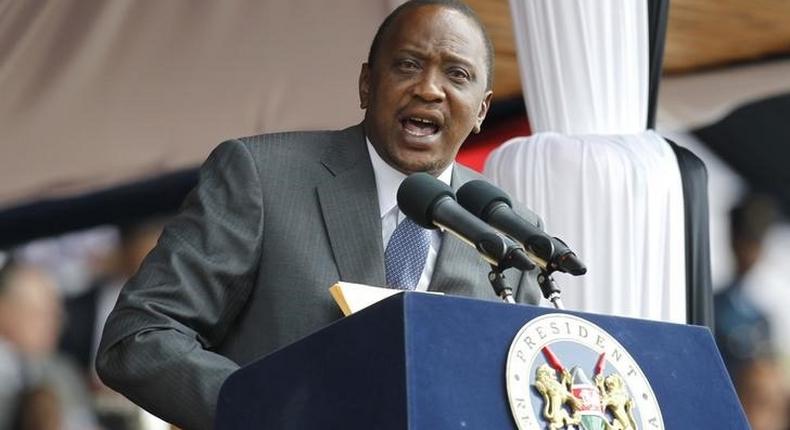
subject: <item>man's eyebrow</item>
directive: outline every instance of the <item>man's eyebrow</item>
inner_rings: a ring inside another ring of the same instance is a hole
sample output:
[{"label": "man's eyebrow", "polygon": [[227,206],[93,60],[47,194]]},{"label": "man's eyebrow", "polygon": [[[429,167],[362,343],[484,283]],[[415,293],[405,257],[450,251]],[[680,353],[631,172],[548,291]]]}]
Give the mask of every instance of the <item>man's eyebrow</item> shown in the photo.
[{"label": "man's eyebrow", "polygon": [[467,58],[459,55],[452,54],[448,54],[444,56],[448,62],[459,64],[466,66],[472,69],[476,69],[474,62]]},{"label": "man's eyebrow", "polygon": [[[467,58],[456,54],[450,53],[442,53],[442,59],[446,62],[463,65],[472,69],[476,69],[474,62]],[[427,53],[416,48],[399,48],[395,51],[395,55],[400,54],[410,55],[419,58],[425,58],[429,56]]]},{"label": "man's eyebrow", "polygon": [[414,57],[422,58],[427,57],[427,54],[424,52],[414,48],[399,48],[395,50],[395,54],[415,56]]}]

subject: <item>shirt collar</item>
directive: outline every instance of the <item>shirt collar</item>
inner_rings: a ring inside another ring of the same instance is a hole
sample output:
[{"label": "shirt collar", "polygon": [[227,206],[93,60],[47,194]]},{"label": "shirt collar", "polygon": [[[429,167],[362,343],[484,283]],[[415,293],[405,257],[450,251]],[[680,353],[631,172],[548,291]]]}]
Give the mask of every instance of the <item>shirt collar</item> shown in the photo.
[{"label": "shirt collar", "polygon": [[[380,216],[383,216],[397,206],[397,191],[401,183],[406,177],[406,175],[395,169],[384,161],[377,152],[370,142],[370,140],[366,137],[367,148],[374,172],[378,196]],[[451,183],[453,162],[436,178],[448,185]]]}]

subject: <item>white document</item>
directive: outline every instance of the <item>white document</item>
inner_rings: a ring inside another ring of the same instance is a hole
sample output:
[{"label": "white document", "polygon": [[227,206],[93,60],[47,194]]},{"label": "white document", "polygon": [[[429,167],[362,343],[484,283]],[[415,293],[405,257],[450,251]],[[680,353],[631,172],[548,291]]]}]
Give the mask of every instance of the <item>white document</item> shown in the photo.
[{"label": "white document", "polygon": [[[330,293],[346,317],[373,304],[391,296],[402,292],[405,290],[377,287],[361,284],[345,282],[340,281],[329,288]],[[431,292],[431,294],[444,294],[437,292]]]}]

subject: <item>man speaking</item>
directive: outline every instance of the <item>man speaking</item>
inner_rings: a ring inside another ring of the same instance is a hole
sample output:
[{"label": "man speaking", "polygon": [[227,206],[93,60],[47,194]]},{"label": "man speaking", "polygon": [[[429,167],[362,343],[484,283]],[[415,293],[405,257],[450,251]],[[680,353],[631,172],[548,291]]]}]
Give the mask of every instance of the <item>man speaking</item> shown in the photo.
[{"label": "man speaking", "polygon": [[[470,132],[478,132],[490,105],[493,55],[489,39],[474,12],[458,1],[409,1],[390,14],[379,28],[359,77],[360,106],[365,112],[363,124],[338,131],[279,133],[227,141],[214,150],[201,169],[199,184],[187,198],[179,215],[165,229],[157,245],[124,289],[106,325],[97,362],[98,374],[109,385],[154,414],[186,429],[211,428],[220,385],[235,369],[315,331],[342,316],[327,291],[338,280],[397,288],[438,291],[452,294],[496,300],[487,280],[488,266],[473,249],[452,236],[420,228],[401,214],[396,204],[396,190],[406,174],[425,171],[456,188],[478,175],[452,162]],[[538,292],[533,273],[515,273],[509,276],[519,301],[535,302]],[[540,220],[530,212],[524,216],[537,225]]]}]

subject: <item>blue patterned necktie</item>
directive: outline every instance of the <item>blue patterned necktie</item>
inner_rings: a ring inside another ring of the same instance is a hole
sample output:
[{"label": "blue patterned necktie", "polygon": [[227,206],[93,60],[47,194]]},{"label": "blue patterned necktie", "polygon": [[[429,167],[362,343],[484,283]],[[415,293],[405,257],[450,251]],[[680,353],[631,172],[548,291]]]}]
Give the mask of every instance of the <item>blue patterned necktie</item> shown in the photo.
[{"label": "blue patterned necktie", "polygon": [[410,218],[406,218],[398,224],[392,235],[385,251],[385,265],[387,285],[391,288],[414,290],[419,282],[425,263],[430,245],[431,236],[430,231],[416,224]]}]

